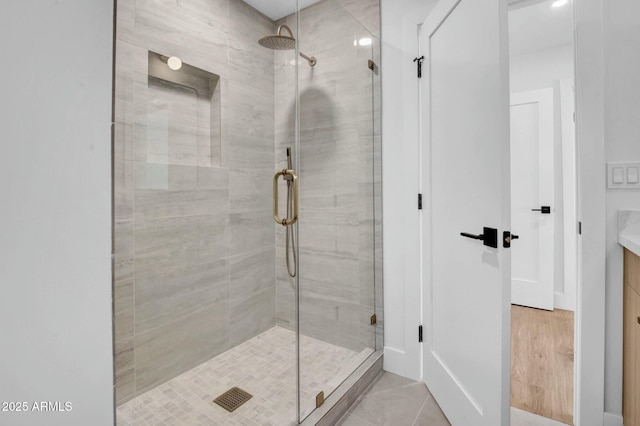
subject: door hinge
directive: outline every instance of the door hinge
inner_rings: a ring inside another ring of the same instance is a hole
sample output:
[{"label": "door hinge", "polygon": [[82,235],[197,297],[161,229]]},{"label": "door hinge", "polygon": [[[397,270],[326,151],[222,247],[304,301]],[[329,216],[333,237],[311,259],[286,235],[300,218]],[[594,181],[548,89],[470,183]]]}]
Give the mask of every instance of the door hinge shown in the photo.
[{"label": "door hinge", "polygon": [[421,324],[418,328],[418,336],[419,342],[423,342],[423,327]]},{"label": "door hinge", "polygon": [[375,70],[376,66],[375,62],[373,60],[369,59],[368,62],[368,68],[373,71]]},{"label": "door hinge", "polygon": [[418,209],[421,210],[422,210],[423,206],[422,208],[422,194],[419,193],[418,196]]},{"label": "door hinge", "polygon": [[580,220],[578,223],[578,234],[581,235],[582,235],[582,223]]},{"label": "door hinge", "polygon": [[373,314],[370,318],[370,325],[375,325],[377,322],[377,318],[376,314]]},{"label": "door hinge", "polygon": [[422,78],[422,65],[425,58],[424,56],[422,56],[414,58],[413,62],[416,63],[417,63],[417,76],[418,78]]}]

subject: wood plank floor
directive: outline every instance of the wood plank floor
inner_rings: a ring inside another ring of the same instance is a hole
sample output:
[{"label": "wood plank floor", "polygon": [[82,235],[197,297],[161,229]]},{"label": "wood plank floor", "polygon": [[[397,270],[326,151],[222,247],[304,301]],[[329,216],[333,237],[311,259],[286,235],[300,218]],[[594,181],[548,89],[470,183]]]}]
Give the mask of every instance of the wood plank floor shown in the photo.
[{"label": "wood plank floor", "polygon": [[574,359],[574,312],[556,309],[552,312],[512,305],[511,374],[511,406],[526,411],[573,426],[573,381]]}]

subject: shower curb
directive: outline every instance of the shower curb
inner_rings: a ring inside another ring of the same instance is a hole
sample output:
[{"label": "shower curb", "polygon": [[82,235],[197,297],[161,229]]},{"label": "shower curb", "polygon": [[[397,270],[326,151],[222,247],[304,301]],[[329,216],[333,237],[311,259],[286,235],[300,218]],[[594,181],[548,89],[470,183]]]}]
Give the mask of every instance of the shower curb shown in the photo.
[{"label": "shower curb", "polygon": [[382,351],[377,351],[370,356],[341,386],[328,397],[325,403],[326,409],[318,408],[304,420],[300,425],[307,426],[315,425],[318,426],[333,426],[342,418],[358,399],[369,387],[383,371],[383,356]]}]

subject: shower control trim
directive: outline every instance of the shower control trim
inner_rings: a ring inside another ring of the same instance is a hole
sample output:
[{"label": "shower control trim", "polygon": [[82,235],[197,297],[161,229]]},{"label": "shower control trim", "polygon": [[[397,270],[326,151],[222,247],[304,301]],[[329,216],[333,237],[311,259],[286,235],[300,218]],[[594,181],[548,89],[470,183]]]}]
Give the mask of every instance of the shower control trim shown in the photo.
[{"label": "shower control trim", "polygon": [[[284,226],[293,225],[298,220],[299,191],[298,178],[294,170],[288,169],[284,169],[274,174],[273,182],[273,215],[275,222]],[[291,219],[287,217],[283,218],[279,218],[278,205],[279,196],[278,191],[278,181],[281,176],[286,180],[292,180],[293,184],[293,216]]]}]

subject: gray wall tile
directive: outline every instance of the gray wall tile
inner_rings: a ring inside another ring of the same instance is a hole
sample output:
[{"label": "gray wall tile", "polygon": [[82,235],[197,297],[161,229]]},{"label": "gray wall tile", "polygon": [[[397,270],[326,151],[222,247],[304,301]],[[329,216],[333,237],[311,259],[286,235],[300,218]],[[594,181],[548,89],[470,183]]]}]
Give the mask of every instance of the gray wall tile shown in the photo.
[{"label": "gray wall tile", "polygon": [[227,341],[228,337],[228,304],[223,304],[213,305],[206,311],[185,317],[175,322],[135,335],[136,389],[138,395],[190,369],[204,361],[228,349]]},{"label": "gray wall tile", "polygon": [[[116,104],[115,153],[115,276],[114,303],[118,374],[115,386],[119,403],[151,388],[275,324],[275,236],[271,213],[271,183],[274,161],[274,52],[258,45],[259,36],[274,32],[274,23],[239,0],[187,0],[183,1],[123,0],[118,2],[115,90]],[[153,83],[148,78],[148,51],[181,57],[183,62],[221,76],[212,100]],[[164,103],[173,107],[166,114],[158,107]],[[230,293],[234,296],[232,317]]]},{"label": "gray wall tile", "polygon": [[230,329],[229,342],[232,347],[239,344],[275,326],[275,286],[272,286],[249,296],[232,301],[230,305]]}]

